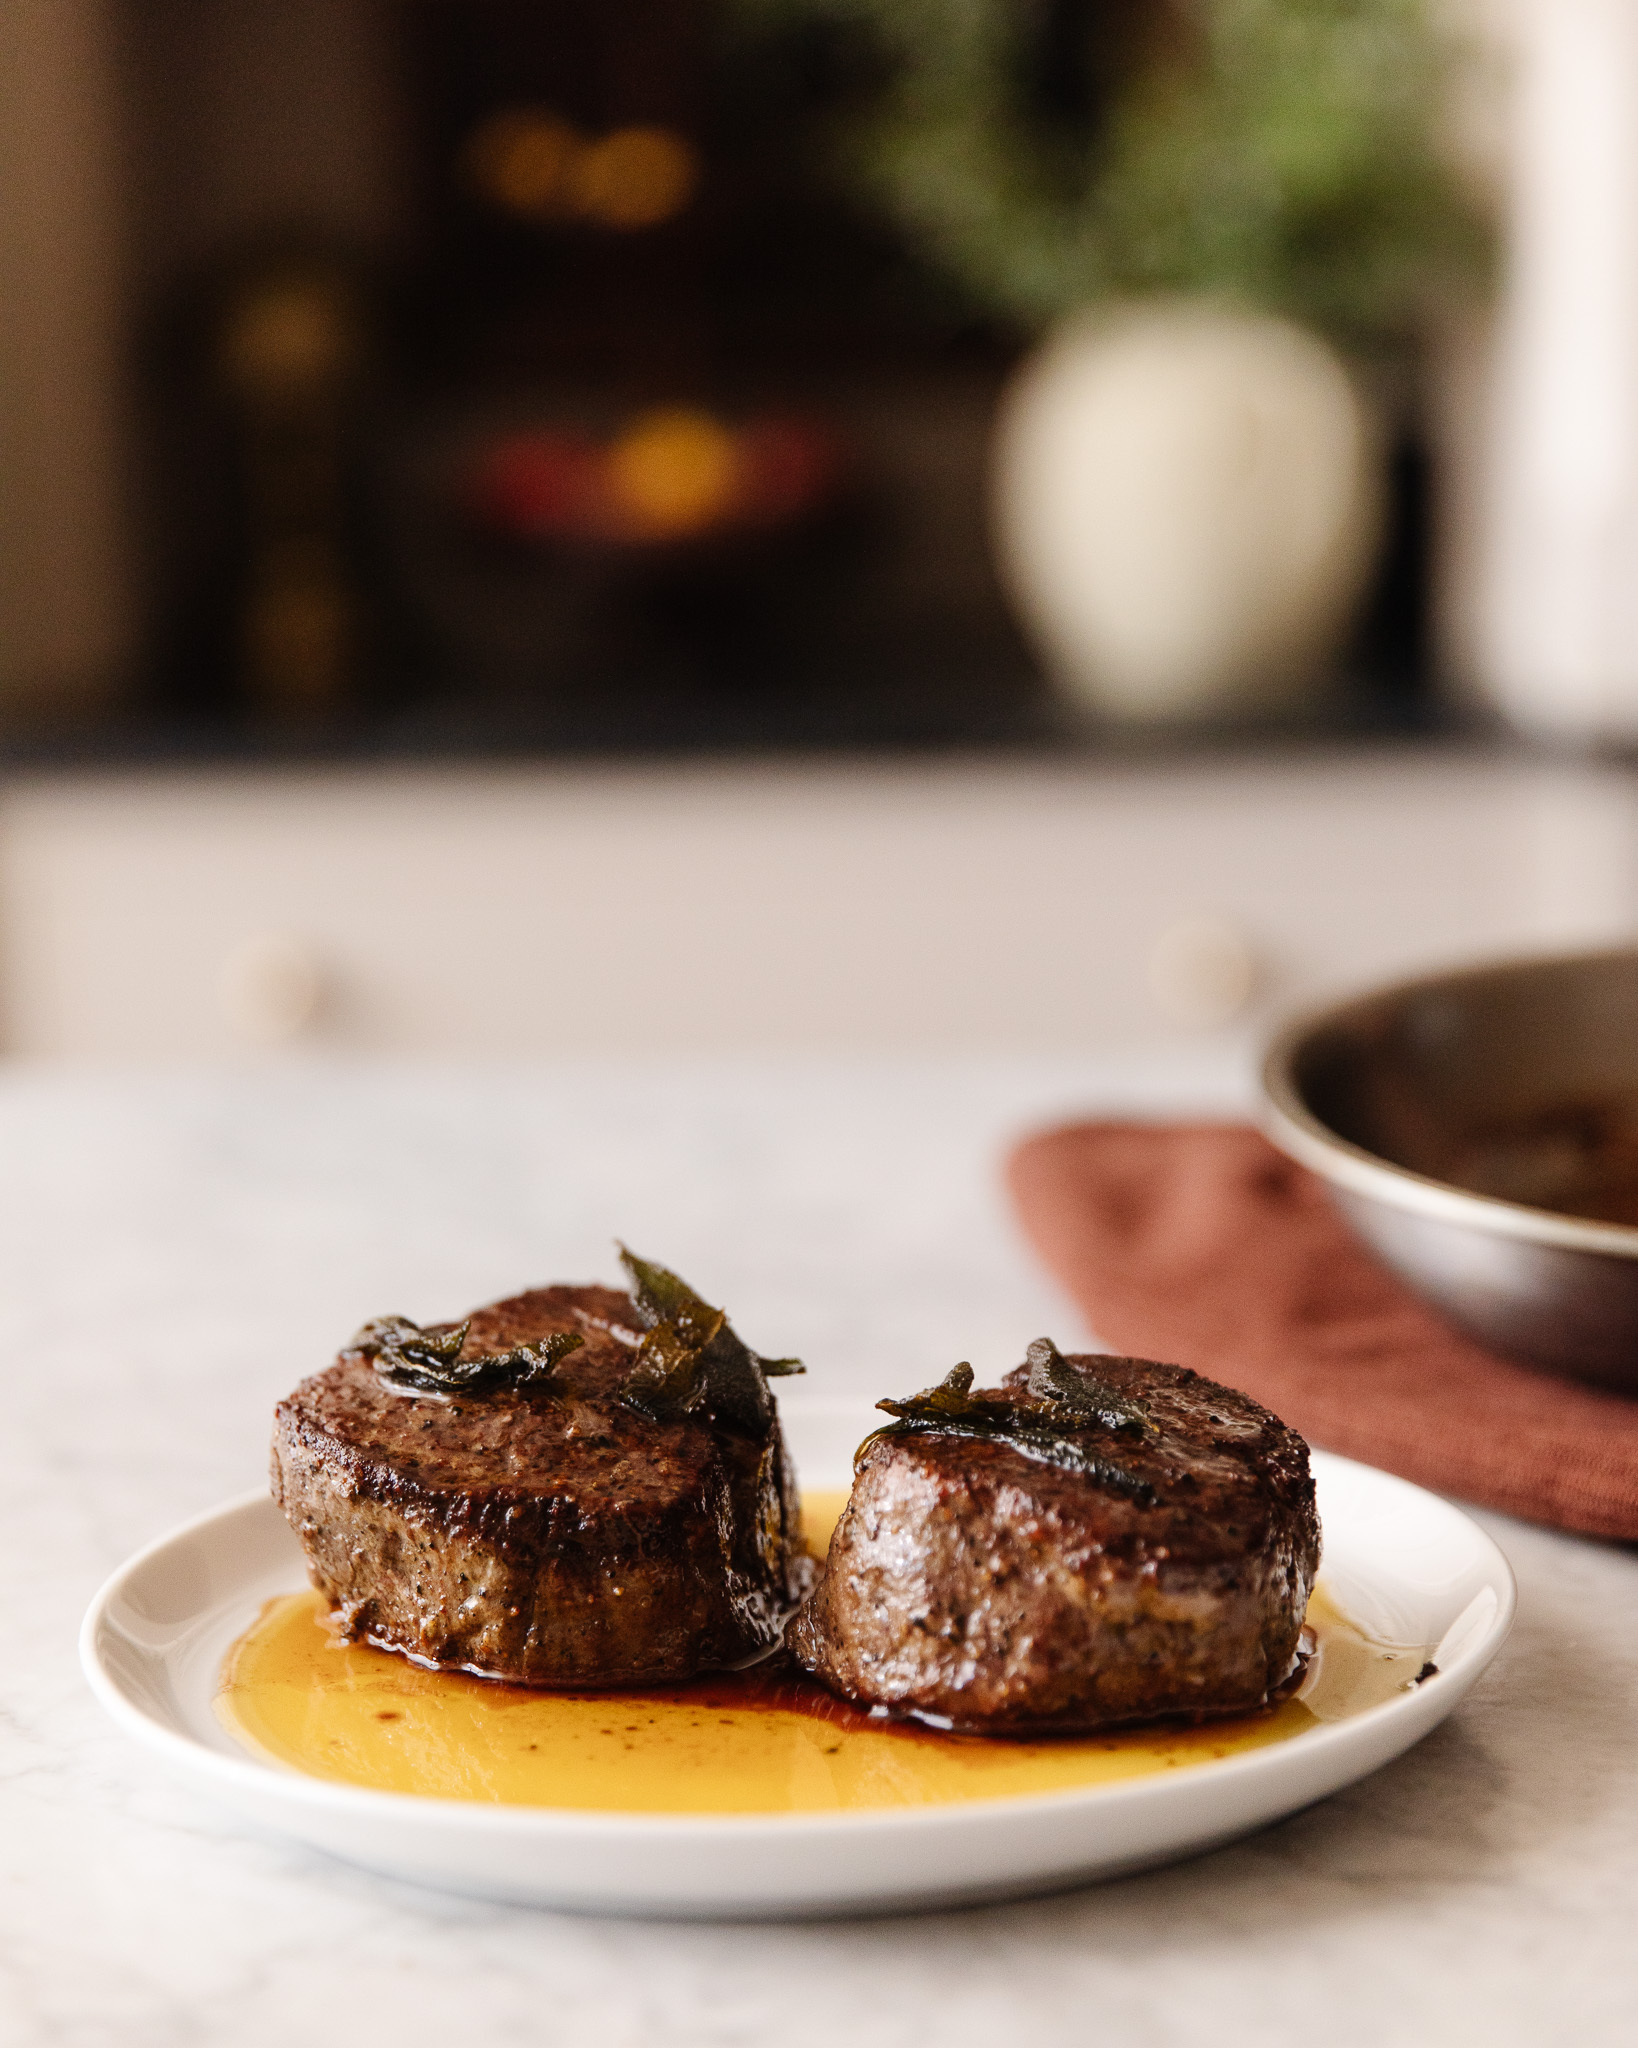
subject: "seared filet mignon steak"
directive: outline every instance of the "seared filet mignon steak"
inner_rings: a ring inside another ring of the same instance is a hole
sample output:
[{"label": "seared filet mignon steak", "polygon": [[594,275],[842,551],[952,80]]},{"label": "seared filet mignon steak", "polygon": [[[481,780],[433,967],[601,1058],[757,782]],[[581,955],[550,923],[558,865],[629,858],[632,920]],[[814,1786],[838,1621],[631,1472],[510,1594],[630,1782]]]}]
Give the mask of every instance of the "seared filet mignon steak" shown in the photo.
[{"label": "seared filet mignon steak", "polygon": [[801,1369],[792,1361],[762,1360],[672,1274],[626,1255],[633,1295],[598,1286],[551,1286],[478,1310],[465,1325],[420,1330],[398,1317],[367,1326],[329,1369],[303,1382],[276,1411],[272,1490],[302,1542],[314,1583],[334,1604],[340,1632],[425,1661],[545,1687],[600,1687],[673,1680],[743,1662],[776,1642],[808,1579],[794,1481],[764,1373]]},{"label": "seared filet mignon steak", "polygon": [[1062,1356],[1043,1338],[999,1389],[973,1391],[969,1366],[914,1400],[880,1404],[899,1418],[861,1447],[850,1503],[835,1529],[822,1581],[787,1636],[799,1660],[832,1690],[849,1699],[975,1733],[1093,1729],[1171,1715],[1206,1716],[1259,1709],[1290,1675],[1319,1556],[1319,1530],[1305,1442],[1260,1405],[1187,1369],[1128,1358]]}]

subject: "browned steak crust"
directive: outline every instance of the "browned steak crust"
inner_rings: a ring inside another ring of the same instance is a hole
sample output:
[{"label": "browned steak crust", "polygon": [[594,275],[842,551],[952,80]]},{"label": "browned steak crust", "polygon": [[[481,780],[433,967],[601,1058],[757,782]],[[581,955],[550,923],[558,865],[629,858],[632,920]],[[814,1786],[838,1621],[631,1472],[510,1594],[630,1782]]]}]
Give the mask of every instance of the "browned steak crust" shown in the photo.
[{"label": "browned steak crust", "polygon": [[546,1687],[608,1686],[672,1680],[742,1662],[774,1643],[805,1584],[798,1503],[776,1416],[760,1434],[736,1433],[694,1414],[655,1422],[618,1401],[641,1326],[630,1298],[609,1288],[556,1286],[525,1293],[476,1312],[462,1355],[469,1358],[562,1331],[580,1331],[586,1342],[560,1365],[550,1385],[428,1399],[397,1392],[356,1352],[301,1384],[275,1411],[272,1491],[301,1539],[314,1583],[335,1605],[345,1632],[425,1661]]},{"label": "browned steak crust", "polygon": [[[1305,1442],[1259,1404],[1182,1368],[1135,1360],[1082,1357],[1069,1360],[1145,1404],[1157,1433],[1140,1441],[1110,1435],[1100,1446],[1154,1493],[1139,1499],[995,1441],[934,1434],[885,1435],[865,1450],[818,1589],[788,1634],[798,1658],[831,1689],[851,1700],[981,1733],[1092,1728],[1173,1715],[1214,1715],[1260,1708],[1290,1672],[1319,1556],[1319,1530]],[[986,1399],[1022,1401],[1024,1367]]]}]

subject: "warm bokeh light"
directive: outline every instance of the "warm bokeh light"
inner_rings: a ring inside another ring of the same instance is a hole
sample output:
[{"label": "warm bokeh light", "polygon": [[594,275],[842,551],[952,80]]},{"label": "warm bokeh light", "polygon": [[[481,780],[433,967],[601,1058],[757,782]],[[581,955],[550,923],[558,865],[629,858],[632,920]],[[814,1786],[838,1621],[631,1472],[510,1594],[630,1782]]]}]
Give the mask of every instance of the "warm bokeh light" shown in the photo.
[{"label": "warm bokeh light", "polygon": [[666,128],[637,126],[618,129],[583,149],[571,168],[570,181],[582,215],[612,229],[631,231],[660,225],[681,213],[692,197],[700,175],[695,152],[682,136]]},{"label": "warm bokeh light", "polygon": [[254,400],[311,392],[329,386],[353,366],[358,350],[357,326],[345,297],[329,280],[316,276],[272,277],[246,291],[229,309],[220,334],[220,365],[229,384]]},{"label": "warm bokeh light", "polygon": [[537,109],[515,108],[501,111],[481,123],[470,136],[463,157],[470,185],[484,200],[506,212],[529,220],[548,221],[562,218],[573,209],[568,190],[568,172],[583,143],[575,129],[560,117]]},{"label": "warm bokeh light", "polygon": [[620,127],[600,137],[587,138],[561,116],[542,109],[510,108],[490,116],[473,131],[463,155],[470,186],[489,204],[520,219],[544,225],[576,219],[618,231],[634,231],[659,225],[682,213],[698,186],[701,167],[687,139],[670,129],[651,126]]},{"label": "warm bokeh light", "polygon": [[702,411],[678,408],[647,413],[634,421],[610,450],[609,477],[613,497],[637,525],[655,534],[676,535],[699,531],[716,521],[734,498],[739,483],[739,456],[733,434]]},{"label": "warm bokeh light", "polygon": [[464,492],[469,512],[490,534],[537,543],[558,540],[639,548],[719,534],[767,530],[800,522],[833,501],[847,474],[847,451],[829,422],[811,417],[772,415],[732,423],[695,408],[674,406],[640,413],[606,441],[571,423],[510,433],[486,440],[476,452]]}]

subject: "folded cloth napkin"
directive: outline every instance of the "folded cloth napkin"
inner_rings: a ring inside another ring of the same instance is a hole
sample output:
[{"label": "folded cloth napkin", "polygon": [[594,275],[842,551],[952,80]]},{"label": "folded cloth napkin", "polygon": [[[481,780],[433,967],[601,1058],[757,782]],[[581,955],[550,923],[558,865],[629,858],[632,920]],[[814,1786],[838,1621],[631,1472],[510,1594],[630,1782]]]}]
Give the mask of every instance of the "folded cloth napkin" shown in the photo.
[{"label": "folded cloth napkin", "polygon": [[1315,1178],[1244,1126],[1096,1123],[1046,1133],[1021,1144],[1009,1163],[1009,1181],[1028,1236],[1105,1346],[1187,1365],[1254,1396],[1315,1443],[1443,1491],[1535,1521],[1612,1538],[1638,1540],[1638,1401],[1595,1391],[1499,1359],[1460,1334],[1403,1287],[1351,1233]]}]

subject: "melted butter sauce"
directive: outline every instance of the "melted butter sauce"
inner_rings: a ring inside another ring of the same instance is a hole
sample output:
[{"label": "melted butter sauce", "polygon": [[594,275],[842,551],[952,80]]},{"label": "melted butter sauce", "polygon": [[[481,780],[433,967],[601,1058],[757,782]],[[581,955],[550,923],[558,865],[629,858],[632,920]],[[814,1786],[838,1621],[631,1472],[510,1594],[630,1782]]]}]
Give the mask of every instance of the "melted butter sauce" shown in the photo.
[{"label": "melted butter sauce", "polygon": [[[1426,1650],[1373,1641],[1336,1609],[1321,1585],[1309,1606],[1308,1624],[1318,1644],[1299,1692],[1271,1711],[1233,1720],[1039,1741],[950,1736],[909,1723],[883,1723],[849,1707],[781,1663],[674,1687],[630,1692],[550,1693],[417,1666],[389,1652],[334,1641],[321,1595],[309,1592],[272,1599],[226,1659],[216,1708],[227,1729],[251,1751],[309,1775],[378,1789],[498,1804],[640,1812],[815,1812],[932,1804],[1050,1793],[1187,1767],[1280,1742],[1375,1705],[1414,1682]],[[809,1543],[821,1556],[846,1494],[809,1493],[804,1502]]]}]

